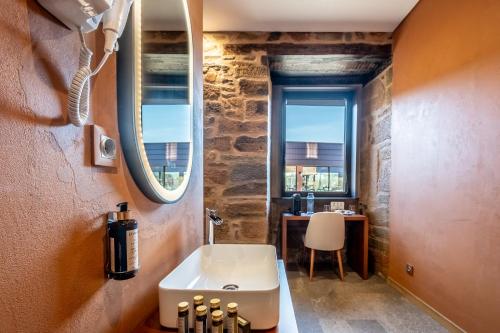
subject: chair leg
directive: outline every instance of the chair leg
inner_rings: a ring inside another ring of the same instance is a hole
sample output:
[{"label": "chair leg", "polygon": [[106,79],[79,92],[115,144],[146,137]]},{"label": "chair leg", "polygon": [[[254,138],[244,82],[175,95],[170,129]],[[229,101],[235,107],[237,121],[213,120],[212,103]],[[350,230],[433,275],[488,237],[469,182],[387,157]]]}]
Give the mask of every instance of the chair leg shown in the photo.
[{"label": "chair leg", "polygon": [[344,278],[343,267],[342,259],[341,250],[337,250],[337,257],[339,268],[339,272],[340,278],[343,282]]},{"label": "chair leg", "polygon": [[315,250],[313,249],[311,249],[310,264],[310,277],[309,275],[310,281],[311,281],[313,277],[314,265]]}]

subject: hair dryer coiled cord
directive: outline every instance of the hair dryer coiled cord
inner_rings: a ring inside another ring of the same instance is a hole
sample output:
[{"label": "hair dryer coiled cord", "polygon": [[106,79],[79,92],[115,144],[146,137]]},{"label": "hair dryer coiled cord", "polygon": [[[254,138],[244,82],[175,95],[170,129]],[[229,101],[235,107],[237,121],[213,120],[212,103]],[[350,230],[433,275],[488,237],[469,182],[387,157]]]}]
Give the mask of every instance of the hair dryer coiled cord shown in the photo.
[{"label": "hair dryer coiled cord", "polygon": [[86,45],[83,34],[80,30],[79,34],[82,46],[81,45],[79,60],[79,69],[74,76],[69,90],[68,99],[68,111],[70,122],[74,125],[79,127],[83,126],[87,122],[89,111],[90,85],[89,81],[91,77],[98,73],[111,53],[106,52],[96,69],[93,72],[90,67],[93,53]]}]

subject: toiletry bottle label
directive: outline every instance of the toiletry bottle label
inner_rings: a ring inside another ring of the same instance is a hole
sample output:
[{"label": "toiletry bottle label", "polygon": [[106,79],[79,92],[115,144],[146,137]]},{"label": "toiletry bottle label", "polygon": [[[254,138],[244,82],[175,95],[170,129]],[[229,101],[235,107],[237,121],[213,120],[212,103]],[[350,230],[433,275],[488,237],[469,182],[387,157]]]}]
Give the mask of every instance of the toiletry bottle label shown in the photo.
[{"label": "toiletry bottle label", "polygon": [[207,333],[207,322],[205,321],[200,320],[196,320],[195,323],[195,333]]},{"label": "toiletry bottle label", "polygon": [[114,237],[110,237],[110,249],[109,253],[110,257],[110,271],[114,273],[115,271],[116,273],[115,260],[115,241]]},{"label": "toiletry bottle label", "polygon": [[127,230],[126,235],[127,262],[127,271],[131,271],[139,269],[138,246],[138,229],[134,229],[132,230]]},{"label": "toiletry bottle label", "polygon": [[188,325],[187,320],[187,316],[183,316],[185,317],[179,317],[177,318],[178,324],[177,322],[178,332],[181,333],[189,333]]},{"label": "toiletry bottle label", "polygon": [[226,328],[228,333],[238,333],[238,329],[237,318],[235,317],[226,317]]}]

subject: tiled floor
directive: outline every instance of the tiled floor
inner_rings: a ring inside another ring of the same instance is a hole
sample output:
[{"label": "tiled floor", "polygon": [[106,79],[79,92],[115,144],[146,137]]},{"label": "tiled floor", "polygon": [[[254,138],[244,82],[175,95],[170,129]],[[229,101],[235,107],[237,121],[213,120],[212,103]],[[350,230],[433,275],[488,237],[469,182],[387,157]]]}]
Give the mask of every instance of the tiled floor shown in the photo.
[{"label": "tiled floor", "polygon": [[362,280],[355,272],[349,271],[345,277],[345,282],[340,281],[333,269],[322,269],[316,272],[314,280],[310,282],[305,267],[289,267],[287,273],[296,315],[299,332],[304,333],[407,333],[448,332],[445,328],[407,299],[378,276],[372,276],[366,281]]}]

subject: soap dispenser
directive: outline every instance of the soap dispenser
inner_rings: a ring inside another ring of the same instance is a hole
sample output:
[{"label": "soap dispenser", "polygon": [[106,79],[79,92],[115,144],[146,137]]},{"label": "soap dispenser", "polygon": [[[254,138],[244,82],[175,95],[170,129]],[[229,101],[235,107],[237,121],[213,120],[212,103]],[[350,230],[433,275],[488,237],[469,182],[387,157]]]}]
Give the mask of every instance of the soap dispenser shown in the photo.
[{"label": "soap dispenser", "polygon": [[117,205],[119,210],[116,214],[117,219],[108,220],[108,228],[107,232],[108,236],[109,257],[108,264],[108,276],[113,279],[119,280],[123,280],[131,278],[135,276],[139,269],[138,246],[138,222],[131,218],[127,202],[122,202]]}]

